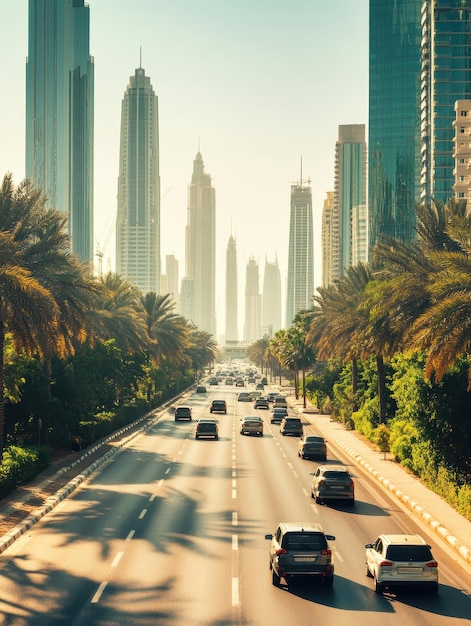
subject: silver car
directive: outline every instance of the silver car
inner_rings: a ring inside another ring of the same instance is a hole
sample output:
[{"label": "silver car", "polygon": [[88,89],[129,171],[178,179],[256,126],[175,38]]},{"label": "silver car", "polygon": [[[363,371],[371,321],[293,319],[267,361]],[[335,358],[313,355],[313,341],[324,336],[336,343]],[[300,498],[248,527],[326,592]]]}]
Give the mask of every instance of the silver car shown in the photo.
[{"label": "silver car", "polygon": [[260,417],[256,416],[247,416],[240,419],[240,434],[254,434],[258,435],[263,436],[263,421]]},{"label": "silver car", "polygon": [[438,593],[438,564],[432,554],[430,547],[420,535],[407,535],[395,534],[389,535],[381,534],[374,543],[366,544],[366,576],[374,578],[374,588],[377,593],[382,593],[384,589],[396,586],[424,586],[432,593]]},{"label": "silver car", "polygon": [[311,497],[315,499],[317,503],[323,503],[327,500],[347,500],[349,504],[353,506],[355,501],[354,488],[354,482],[348,470],[343,466],[320,465],[312,475],[311,488]]}]

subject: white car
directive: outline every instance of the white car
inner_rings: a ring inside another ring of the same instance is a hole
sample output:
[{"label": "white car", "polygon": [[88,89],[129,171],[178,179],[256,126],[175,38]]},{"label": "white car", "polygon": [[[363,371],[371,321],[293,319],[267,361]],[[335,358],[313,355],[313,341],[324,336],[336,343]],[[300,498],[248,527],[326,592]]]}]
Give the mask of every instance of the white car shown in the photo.
[{"label": "white car", "polygon": [[383,534],[378,537],[374,543],[366,544],[366,576],[374,578],[374,585],[376,593],[382,593],[384,589],[394,586],[424,586],[432,593],[438,593],[438,564],[432,554],[430,547],[420,535],[409,535],[395,534],[389,535]]},{"label": "white car", "polygon": [[240,419],[240,434],[254,434],[258,435],[263,436],[263,421],[260,417],[256,416],[247,416]]}]

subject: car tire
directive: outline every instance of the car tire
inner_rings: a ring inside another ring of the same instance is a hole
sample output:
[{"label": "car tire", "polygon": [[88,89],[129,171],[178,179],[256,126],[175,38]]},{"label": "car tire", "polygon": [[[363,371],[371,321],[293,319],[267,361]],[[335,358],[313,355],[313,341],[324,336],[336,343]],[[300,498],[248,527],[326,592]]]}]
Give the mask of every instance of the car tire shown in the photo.
[{"label": "car tire", "polygon": [[219,440],[219,436],[215,436],[215,440]]},{"label": "car tire", "polygon": [[316,493],[315,498],[315,502],[318,504],[323,504],[323,501]]},{"label": "car tire", "polygon": [[276,572],[274,568],[272,568],[272,583],[274,586],[279,587],[280,585],[280,577]]},{"label": "car tire", "polygon": [[376,576],[374,576],[374,589],[376,593],[381,594],[383,593],[383,584],[377,581]]},{"label": "car tire", "polygon": [[435,595],[438,593],[439,587],[438,583],[432,583],[429,588],[429,593],[433,595]]},{"label": "car tire", "polygon": [[311,491],[311,498],[315,499],[313,498],[315,498],[315,494]]},{"label": "car tire", "polygon": [[195,439],[198,439],[200,437],[197,435],[195,435]]},{"label": "car tire", "polygon": [[348,503],[350,507],[354,507],[355,505],[355,499],[353,499],[349,500],[349,503]]},{"label": "car tire", "polygon": [[365,573],[366,577],[371,578],[373,577],[368,567],[367,563],[365,563]]},{"label": "car tire", "polygon": [[334,575],[329,575],[331,576],[326,576],[323,578],[323,582],[324,586],[328,587],[332,587],[334,580]]}]

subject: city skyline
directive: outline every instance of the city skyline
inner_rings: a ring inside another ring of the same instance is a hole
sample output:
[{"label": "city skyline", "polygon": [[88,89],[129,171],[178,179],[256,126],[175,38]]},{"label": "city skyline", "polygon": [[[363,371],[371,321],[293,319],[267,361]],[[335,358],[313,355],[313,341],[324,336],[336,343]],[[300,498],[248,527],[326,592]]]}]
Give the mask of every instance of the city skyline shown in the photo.
[{"label": "city skyline", "polygon": [[[334,148],[338,125],[367,122],[368,70],[368,0],[351,3],[333,0],[328,5],[295,0],[291,3],[255,0],[242,0],[236,4],[219,0],[203,0],[197,5],[189,0],[174,2],[140,0],[132,6],[125,0],[88,0],[91,34],[90,49],[95,69],[95,242],[103,248],[103,269],[115,268],[114,227],[119,156],[120,110],[123,92],[131,70],[139,65],[139,55],[159,97],[162,201],[161,214],[161,262],[167,254],[173,254],[183,269],[188,180],[191,174],[191,164],[199,144],[217,193],[216,247],[217,251],[216,304],[219,334],[225,327],[225,248],[231,232],[237,241],[239,294],[245,293],[245,266],[253,254],[263,270],[265,256],[278,259],[284,300],[286,291],[290,197],[290,186],[297,176],[301,156],[306,174],[312,178],[316,285],[321,284],[320,229],[323,200],[334,183]],[[0,4],[4,12],[8,9],[8,20],[0,20],[0,48],[4,62],[2,66],[3,88],[11,97],[2,99],[0,119],[0,175],[11,170],[16,184],[23,180],[25,155],[25,62],[27,54],[27,2]],[[239,336],[242,336],[244,313],[243,297],[239,297]],[[335,29],[337,44],[332,46],[331,33]]]}]

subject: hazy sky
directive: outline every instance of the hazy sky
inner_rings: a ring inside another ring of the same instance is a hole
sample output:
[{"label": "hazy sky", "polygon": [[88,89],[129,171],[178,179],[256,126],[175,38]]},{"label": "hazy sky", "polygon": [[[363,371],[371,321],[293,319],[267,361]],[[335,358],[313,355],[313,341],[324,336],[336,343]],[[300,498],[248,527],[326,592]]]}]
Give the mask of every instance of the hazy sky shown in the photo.
[{"label": "hazy sky", "polygon": [[[116,208],[121,102],[131,76],[139,65],[139,52],[142,48],[142,64],[159,99],[160,136],[161,210],[161,247],[163,272],[166,254],[174,254],[179,261],[180,279],[184,276],[184,235],[187,207],[187,190],[199,141],[206,172],[210,174],[216,191],[217,238],[217,302],[218,334],[224,333],[225,256],[229,235],[235,236],[238,250],[239,293],[239,329],[242,334],[246,264],[252,255],[259,262],[261,290],[265,261],[278,258],[284,294],[286,281],[290,200],[290,184],[299,179],[301,156],[303,163],[303,177],[312,179],[316,286],[321,282],[321,214],[326,191],[333,190],[335,145],[340,124],[367,124],[368,70],[368,0],[89,0],[91,23],[91,52],[95,66],[95,240],[104,251],[104,269],[114,269],[114,227]],[[1,82],[0,111],[0,177],[10,170],[18,184],[25,176],[25,63],[27,54],[28,0],[0,0],[0,44]]]}]

